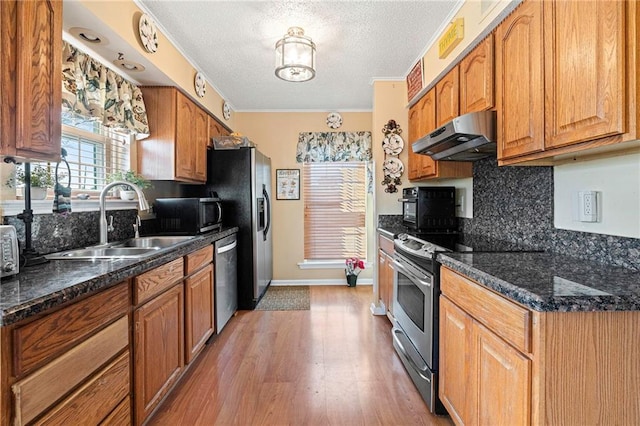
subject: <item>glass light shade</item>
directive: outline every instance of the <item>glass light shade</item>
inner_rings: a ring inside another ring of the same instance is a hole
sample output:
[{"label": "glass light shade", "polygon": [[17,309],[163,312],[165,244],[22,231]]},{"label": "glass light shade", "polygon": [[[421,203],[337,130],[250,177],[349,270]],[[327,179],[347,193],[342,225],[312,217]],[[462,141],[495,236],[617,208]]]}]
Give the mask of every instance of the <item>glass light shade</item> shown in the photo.
[{"label": "glass light shade", "polygon": [[297,82],[302,82],[310,80],[315,77],[315,61],[316,47],[311,38],[304,35],[304,29],[297,27],[291,27],[285,36],[276,43],[276,67],[275,72],[276,76],[286,81]]}]

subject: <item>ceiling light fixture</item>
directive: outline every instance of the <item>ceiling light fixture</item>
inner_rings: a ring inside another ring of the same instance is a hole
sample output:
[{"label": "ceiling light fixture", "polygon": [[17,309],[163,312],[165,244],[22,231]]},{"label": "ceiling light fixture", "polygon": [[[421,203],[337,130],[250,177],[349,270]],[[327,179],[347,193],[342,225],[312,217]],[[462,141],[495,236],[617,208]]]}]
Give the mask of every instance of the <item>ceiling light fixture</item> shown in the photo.
[{"label": "ceiling light fixture", "polygon": [[285,35],[277,42],[275,47],[276,53],[276,66],[275,73],[277,77],[286,81],[297,82],[302,82],[310,80],[315,77],[315,61],[316,47],[311,38],[304,35],[304,30],[299,27],[290,27]]}]

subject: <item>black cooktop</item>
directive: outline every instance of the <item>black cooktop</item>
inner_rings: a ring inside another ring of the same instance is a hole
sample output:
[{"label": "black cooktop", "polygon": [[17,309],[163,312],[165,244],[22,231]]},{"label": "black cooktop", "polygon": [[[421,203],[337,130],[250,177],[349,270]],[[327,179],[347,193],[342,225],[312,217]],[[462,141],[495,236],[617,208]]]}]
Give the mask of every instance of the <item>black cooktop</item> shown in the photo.
[{"label": "black cooktop", "polygon": [[536,248],[525,245],[521,243],[507,241],[474,234],[469,234],[451,231],[433,232],[416,231],[406,228],[402,229],[395,229],[395,235],[406,234],[418,239],[435,245],[442,248],[442,251],[464,252],[468,251],[481,252],[520,252],[543,251]]}]

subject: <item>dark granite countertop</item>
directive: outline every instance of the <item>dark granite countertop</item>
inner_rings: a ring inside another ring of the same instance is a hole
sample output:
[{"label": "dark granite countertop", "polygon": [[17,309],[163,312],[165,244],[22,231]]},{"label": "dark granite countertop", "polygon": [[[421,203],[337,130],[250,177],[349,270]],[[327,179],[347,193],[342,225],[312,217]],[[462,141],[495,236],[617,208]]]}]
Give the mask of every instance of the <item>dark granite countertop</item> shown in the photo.
[{"label": "dark granite countertop", "polygon": [[439,253],[438,259],[442,264],[527,307],[537,311],[640,311],[640,272],[615,266],[586,261],[566,256],[549,253]]},{"label": "dark granite countertop", "polygon": [[109,287],[148,270],[164,264],[239,231],[237,227],[230,227],[217,232],[201,235],[173,250],[140,260],[131,259],[101,260],[90,261],[84,260],[53,260],[45,264],[21,269],[19,274],[7,279],[3,278],[0,284],[0,326],[12,324],[72,300]]}]

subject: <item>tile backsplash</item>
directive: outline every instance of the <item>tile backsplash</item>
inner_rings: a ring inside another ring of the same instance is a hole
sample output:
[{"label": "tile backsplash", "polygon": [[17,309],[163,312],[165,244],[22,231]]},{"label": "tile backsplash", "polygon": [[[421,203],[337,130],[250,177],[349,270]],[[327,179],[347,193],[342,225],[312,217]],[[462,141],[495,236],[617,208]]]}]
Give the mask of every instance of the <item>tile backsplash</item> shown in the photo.
[{"label": "tile backsplash", "polygon": [[[44,254],[94,245],[99,242],[99,211],[81,212],[66,214],[35,214],[32,226],[32,248],[41,254]],[[113,216],[114,231],[109,233],[109,241],[117,241],[134,237],[133,225],[136,219],[137,210],[131,210],[111,210],[106,213]],[[25,229],[24,222],[15,216],[5,216],[4,223],[15,226],[21,247],[25,246]]]},{"label": "tile backsplash", "polygon": [[[459,227],[462,232],[487,236],[493,238],[517,243],[522,246],[563,254],[577,258],[620,266],[640,271],[640,239],[559,229],[554,228],[554,195],[553,167],[510,166],[498,168],[496,159],[489,158],[473,163],[473,219],[459,217]],[[401,222],[401,215],[381,215],[378,220],[379,226],[390,226]]]}]

